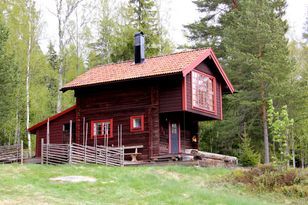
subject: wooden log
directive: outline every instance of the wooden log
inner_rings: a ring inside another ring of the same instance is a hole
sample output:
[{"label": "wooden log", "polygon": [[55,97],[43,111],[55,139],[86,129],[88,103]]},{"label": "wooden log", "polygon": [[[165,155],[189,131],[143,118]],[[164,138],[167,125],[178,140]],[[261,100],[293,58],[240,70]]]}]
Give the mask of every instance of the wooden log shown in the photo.
[{"label": "wooden log", "polygon": [[237,165],[238,160],[237,159],[236,157],[224,155],[212,153],[201,151],[193,149],[192,148],[191,153],[194,157],[202,158],[200,159],[205,159],[220,160],[227,163],[231,163],[235,165]]}]

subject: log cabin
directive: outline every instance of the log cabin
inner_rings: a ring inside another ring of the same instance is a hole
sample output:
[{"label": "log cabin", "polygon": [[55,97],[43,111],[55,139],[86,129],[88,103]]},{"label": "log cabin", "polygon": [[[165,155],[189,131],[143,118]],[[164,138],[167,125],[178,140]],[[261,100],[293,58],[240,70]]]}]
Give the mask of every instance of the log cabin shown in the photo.
[{"label": "log cabin", "polygon": [[[119,146],[119,130],[121,134],[121,143],[125,146],[141,146],[139,160],[149,160],[159,156],[182,153],[187,149],[198,149],[199,138],[198,133],[198,121],[223,120],[222,105],[222,95],[234,93],[234,89],[232,85],[211,48],[192,50],[149,58],[145,58],[143,32],[135,33],[135,59],[132,61],[103,65],[95,67],[82,74],[60,89],[64,92],[73,89],[76,100],[75,105],[49,118],[50,132],[50,143],[68,143],[69,121],[73,120],[73,142],[81,144],[85,143],[85,136],[87,136],[87,145],[93,145],[96,138],[98,144],[103,145],[108,137],[108,146]],[[47,119],[29,128],[29,132],[36,135],[36,156],[40,157],[41,139],[46,139]],[[88,129],[84,128],[86,124],[90,125]]]}]

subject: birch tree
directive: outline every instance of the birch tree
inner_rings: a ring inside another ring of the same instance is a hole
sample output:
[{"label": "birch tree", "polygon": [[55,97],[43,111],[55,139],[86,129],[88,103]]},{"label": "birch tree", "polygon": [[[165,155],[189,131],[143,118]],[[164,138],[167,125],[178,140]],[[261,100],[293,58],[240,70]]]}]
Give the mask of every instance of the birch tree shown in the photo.
[{"label": "birch tree", "polygon": [[31,157],[32,148],[31,147],[31,136],[28,130],[30,127],[30,69],[31,57],[33,40],[35,33],[35,28],[33,15],[32,10],[34,6],[33,1],[31,0],[27,0],[26,4],[27,8],[28,16],[28,29],[27,50],[26,70],[26,126],[27,132],[28,148],[29,156]]},{"label": "birch tree", "polygon": [[[66,44],[67,46],[66,32],[66,28],[68,24],[70,18],[74,11],[82,1],[83,0],[55,0],[56,6],[56,12],[55,14],[57,18],[58,26],[58,38],[59,58],[58,79],[58,87],[60,90],[63,86],[64,64],[64,51]],[[59,89],[58,91],[57,102],[57,113],[61,112],[62,108],[62,93]]]}]

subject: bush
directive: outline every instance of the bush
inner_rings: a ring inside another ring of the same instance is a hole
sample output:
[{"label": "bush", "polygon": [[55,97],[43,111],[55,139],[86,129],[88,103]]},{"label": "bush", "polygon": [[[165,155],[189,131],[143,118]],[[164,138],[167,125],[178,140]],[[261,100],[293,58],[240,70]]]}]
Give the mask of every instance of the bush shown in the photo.
[{"label": "bush", "polygon": [[251,140],[246,133],[243,134],[242,142],[240,146],[240,150],[241,150],[239,157],[239,163],[243,166],[245,167],[250,166],[256,166],[260,161],[260,155],[253,150],[251,146]]},{"label": "bush", "polygon": [[297,185],[293,185],[291,186],[285,186],[281,188],[281,192],[285,195],[291,197],[299,197],[303,198],[308,197],[308,186]]},{"label": "bush", "polygon": [[302,173],[295,169],[284,169],[272,166],[273,165],[260,165],[256,167],[248,170],[238,170],[233,172],[233,181],[241,183],[250,185],[250,187],[256,190],[263,191],[277,191],[289,196],[291,195],[293,196],[306,197],[308,192],[307,187],[304,183],[305,182],[304,178],[306,177]]}]

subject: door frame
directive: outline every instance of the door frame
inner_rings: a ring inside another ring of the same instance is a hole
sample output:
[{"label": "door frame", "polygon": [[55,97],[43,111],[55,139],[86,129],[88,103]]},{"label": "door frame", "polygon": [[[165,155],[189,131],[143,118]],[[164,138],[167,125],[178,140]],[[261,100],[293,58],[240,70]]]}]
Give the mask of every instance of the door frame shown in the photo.
[{"label": "door frame", "polygon": [[172,135],[171,131],[172,127],[171,129],[171,124],[176,123],[178,128],[178,153],[181,153],[182,152],[181,147],[181,134],[180,123],[175,121],[169,120],[168,125],[168,130],[169,140],[169,144],[168,148],[169,154],[172,154],[172,146],[171,142],[172,144],[172,139],[171,135]]}]

